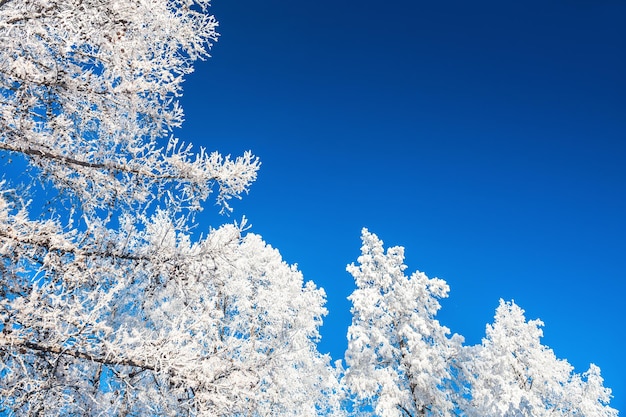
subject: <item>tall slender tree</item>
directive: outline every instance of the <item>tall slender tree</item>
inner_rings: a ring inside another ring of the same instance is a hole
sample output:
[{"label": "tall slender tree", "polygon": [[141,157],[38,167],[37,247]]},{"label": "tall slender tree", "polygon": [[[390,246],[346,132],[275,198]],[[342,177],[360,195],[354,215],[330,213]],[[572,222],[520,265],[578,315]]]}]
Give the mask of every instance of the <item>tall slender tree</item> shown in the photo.
[{"label": "tall slender tree", "polygon": [[448,338],[450,331],[436,320],[435,316],[440,307],[439,299],[447,297],[449,288],[445,281],[435,278],[431,279],[421,272],[415,272],[410,277],[405,276],[404,251],[403,247],[392,247],[385,252],[382,241],[365,228],[362,232],[363,244],[357,266],[352,264],[347,267],[355,280],[357,289],[351,294],[353,320],[348,330],[347,368],[344,380],[347,387],[357,401],[371,405],[376,415],[385,417],[400,416],[449,415],[455,407],[455,398],[458,392],[452,384],[456,359],[461,347],[462,339],[458,334]]}]

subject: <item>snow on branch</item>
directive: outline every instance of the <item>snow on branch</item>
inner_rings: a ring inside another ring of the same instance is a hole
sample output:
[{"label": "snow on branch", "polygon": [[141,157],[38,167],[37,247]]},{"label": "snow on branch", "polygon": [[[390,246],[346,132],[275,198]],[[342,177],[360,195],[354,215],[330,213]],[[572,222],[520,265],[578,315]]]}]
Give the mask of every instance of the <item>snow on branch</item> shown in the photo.
[{"label": "snow on branch", "polygon": [[[215,153],[208,155],[202,149],[197,156],[170,137],[172,129],[182,124],[183,113],[177,101],[185,75],[191,73],[194,60],[207,57],[211,42],[217,39],[215,18],[206,13],[208,1],[153,0],[144,2],[75,2],[70,0],[6,1],[0,9],[0,118],[0,150],[23,154],[44,178],[51,179],[57,188],[77,198],[83,211],[88,214],[117,205],[133,206],[160,201],[179,209],[199,210],[211,193],[214,183],[218,186],[217,202],[229,212],[228,200],[241,195],[255,179],[259,161],[248,153],[232,161]],[[161,148],[164,141],[168,150]]]}]

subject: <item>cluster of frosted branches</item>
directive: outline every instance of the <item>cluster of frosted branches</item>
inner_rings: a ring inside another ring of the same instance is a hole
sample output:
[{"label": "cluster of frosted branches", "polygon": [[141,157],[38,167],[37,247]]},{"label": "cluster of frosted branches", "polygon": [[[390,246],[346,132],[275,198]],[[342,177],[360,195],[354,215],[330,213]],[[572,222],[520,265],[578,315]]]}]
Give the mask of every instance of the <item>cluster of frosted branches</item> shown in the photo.
[{"label": "cluster of frosted branches", "polygon": [[[241,229],[229,224],[213,231],[194,244],[164,211],[143,220],[140,231],[134,219],[125,218],[118,233],[83,238],[80,246],[58,229],[58,224],[31,222],[2,199],[0,205],[0,239],[2,243],[3,277],[7,285],[2,286],[0,350],[1,360],[0,407],[24,415],[129,415],[249,415],[314,415],[338,404],[330,404],[338,387],[327,356],[317,353],[318,328],[325,313],[323,292],[311,283],[304,284],[300,272],[284,263],[278,253],[253,234],[242,236]],[[40,277],[28,274],[39,264]]]},{"label": "cluster of frosted branches", "polygon": [[249,152],[234,159],[200,149],[197,154],[170,134],[184,116],[177,102],[183,77],[191,72],[194,60],[206,57],[210,42],[216,39],[216,21],[207,12],[208,0],[0,0],[0,150],[25,160],[47,189],[59,191],[58,202],[71,211],[46,216],[12,185],[13,176],[0,183],[0,415],[40,416],[101,415],[320,415],[338,408],[338,380],[328,358],[317,351],[318,329],[325,311],[325,292],[303,281],[301,274],[256,235],[243,233],[243,226],[224,225],[197,239],[189,235],[191,216],[212,193],[223,210],[230,210],[229,199],[240,197],[255,179],[260,162]]},{"label": "cluster of frosted branches", "polygon": [[161,0],[114,1],[94,0],[13,0],[0,2],[0,149],[25,155],[41,176],[52,180],[58,189],[68,191],[80,201],[82,212],[123,204],[135,206],[166,197],[181,207],[196,209],[217,183],[219,189],[218,202],[228,209],[228,199],[241,195],[256,177],[258,163],[250,153],[234,160],[200,150],[200,154],[191,154],[189,146],[180,145],[169,133],[182,122],[183,113],[176,99],[180,94],[183,77],[191,72],[196,59],[206,57],[210,42],[217,38],[215,18],[205,12],[209,1]]}]

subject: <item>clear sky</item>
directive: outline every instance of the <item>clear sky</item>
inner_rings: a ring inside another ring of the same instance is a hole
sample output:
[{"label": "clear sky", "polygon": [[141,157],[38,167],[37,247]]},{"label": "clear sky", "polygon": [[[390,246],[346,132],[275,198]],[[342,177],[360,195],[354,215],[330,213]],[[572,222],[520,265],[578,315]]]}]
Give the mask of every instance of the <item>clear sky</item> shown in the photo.
[{"label": "clear sky", "polygon": [[[601,367],[606,385],[614,390],[613,407],[626,411],[625,309],[626,237],[626,2],[617,0],[508,1],[326,0],[312,2],[281,0],[214,0],[212,11],[220,22],[221,37],[209,61],[201,63],[185,85],[183,103],[188,118],[178,137],[235,156],[250,148],[264,163],[250,194],[235,206],[234,220],[246,214],[254,231],[280,250],[287,262],[298,264],[306,278],[327,289],[329,310],[320,349],[342,359],[350,320],[348,296],[355,287],[345,267],[359,256],[361,227],[368,227],[388,244],[405,246],[409,272],[418,269],[449,282],[451,293],[438,318],[472,344],[479,343],[487,323],[492,321],[499,298],[512,299],[526,310],[528,319],[541,318],[545,323],[543,342],[583,373],[591,361]],[[223,220],[209,207],[202,221],[218,223]]]}]

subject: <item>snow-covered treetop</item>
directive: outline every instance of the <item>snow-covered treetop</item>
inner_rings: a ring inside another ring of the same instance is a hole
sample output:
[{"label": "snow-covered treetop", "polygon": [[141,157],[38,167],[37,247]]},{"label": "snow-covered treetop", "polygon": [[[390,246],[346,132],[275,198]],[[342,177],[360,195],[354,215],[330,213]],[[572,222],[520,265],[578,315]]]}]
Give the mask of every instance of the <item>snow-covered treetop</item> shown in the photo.
[{"label": "snow-covered treetop", "polygon": [[598,367],[592,364],[587,372],[580,374],[574,372],[574,368],[566,360],[557,358],[552,349],[541,344],[543,322],[537,319],[527,321],[523,310],[513,302],[500,301],[493,324],[487,324],[485,337],[480,345],[465,347],[464,367],[471,390],[463,407],[467,416],[476,417],[488,415],[497,417],[520,416],[530,417],[567,416],[581,416],[614,417],[618,415],[617,411],[609,406],[611,390],[602,385],[603,381]]},{"label": "snow-covered treetop", "polygon": [[439,300],[448,296],[449,287],[443,279],[431,278],[418,271],[409,276],[405,275],[404,247],[391,247],[385,251],[382,240],[364,228],[361,237],[363,243],[357,265],[351,264],[347,268],[354,278],[357,288],[351,295],[353,320],[348,330],[348,348],[346,352],[347,369],[344,381],[350,392],[358,402],[372,405],[376,415],[387,417],[430,415],[448,415],[454,407],[453,399],[458,394],[450,386],[454,361],[461,347],[462,339],[458,334],[448,338],[450,330],[438,322],[435,317],[441,306]]}]

